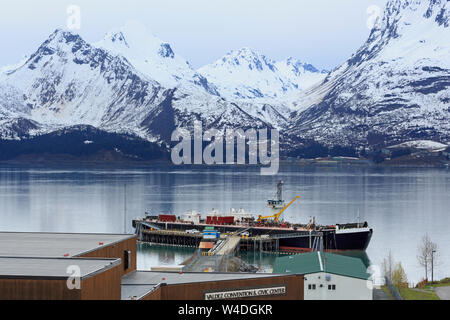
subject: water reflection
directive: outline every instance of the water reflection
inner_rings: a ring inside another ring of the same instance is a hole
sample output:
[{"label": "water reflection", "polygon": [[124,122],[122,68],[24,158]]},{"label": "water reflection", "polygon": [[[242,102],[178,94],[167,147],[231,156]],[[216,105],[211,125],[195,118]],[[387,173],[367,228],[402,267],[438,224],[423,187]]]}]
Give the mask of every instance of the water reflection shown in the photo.
[{"label": "water reflection", "polygon": [[[149,244],[138,244],[138,268],[142,270],[149,270],[153,267],[158,266],[172,266],[181,264],[195,253],[196,248],[182,248],[178,247]],[[271,273],[276,259],[279,257],[283,257],[287,254],[277,254],[258,252],[240,252],[239,257],[244,261],[259,268],[259,272],[266,272]],[[372,264],[366,252],[356,251],[351,252],[339,253],[345,255],[361,259],[367,268]]]},{"label": "water reflection", "polygon": [[[359,213],[362,221],[368,221],[374,232],[367,254],[373,264],[380,265],[390,249],[396,261],[401,261],[411,281],[419,281],[423,272],[416,259],[418,245],[422,236],[427,232],[439,246],[441,263],[435,270],[435,277],[440,278],[448,276],[450,260],[450,237],[448,233],[450,222],[450,171],[445,169],[421,168],[343,167],[310,167],[288,166],[282,167],[278,176],[260,176],[258,168],[225,168],[221,169],[205,167],[190,169],[159,166],[140,168],[93,168],[56,167],[34,168],[3,165],[0,169],[0,231],[29,231],[114,233],[133,232],[130,221],[147,211],[154,214],[173,213],[180,215],[191,209],[207,214],[214,208],[226,213],[230,208],[242,208],[255,214],[271,213],[265,206],[265,201],[275,193],[276,182],[281,179],[285,181],[285,199],[289,200],[300,194],[301,199],[285,212],[284,218],[288,221],[306,223],[312,215],[322,224],[335,224],[355,221]],[[161,252],[161,260],[171,264],[181,263],[189,253],[177,252],[173,255]],[[142,264],[147,270],[153,262],[158,265],[159,255],[149,257],[142,253],[143,260]],[[255,256],[247,258],[265,266],[272,257],[264,257],[258,261]],[[127,192],[125,205],[124,187],[125,183]]]}]

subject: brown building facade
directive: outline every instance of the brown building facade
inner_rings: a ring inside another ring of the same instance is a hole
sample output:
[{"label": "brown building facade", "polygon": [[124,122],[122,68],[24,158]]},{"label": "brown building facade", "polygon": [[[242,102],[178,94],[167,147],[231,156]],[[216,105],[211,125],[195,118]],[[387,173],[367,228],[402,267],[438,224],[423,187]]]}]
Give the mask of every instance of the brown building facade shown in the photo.
[{"label": "brown building facade", "polygon": [[[249,274],[241,273],[186,273],[164,272],[148,272],[138,271],[122,278],[122,287],[127,294],[129,299],[152,300],[195,300],[199,301],[204,300],[304,300],[304,279],[302,275]],[[142,292],[143,288],[146,288],[147,292]]]},{"label": "brown building facade", "polygon": [[192,283],[160,286],[153,292],[141,299],[144,300],[304,300],[304,287],[303,276],[299,275],[289,275],[291,276],[270,277],[264,278],[206,282]]},{"label": "brown building facade", "polygon": [[126,274],[136,271],[137,265],[137,242],[136,237],[132,237],[109,245],[98,248],[86,253],[81,254],[79,257],[90,258],[102,258],[121,259],[122,265],[119,271],[121,277]]},{"label": "brown building facade", "polygon": [[[41,233],[11,233],[5,232],[0,234],[0,286],[0,300],[121,300],[121,279],[125,275],[136,271],[137,244],[135,235],[81,234]],[[68,287],[68,280],[76,277],[72,272],[77,272],[76,276],[80,284],[75,288]]]},{"label": "brown building facade", "polygon": [[[122,264],[120,259],[113,259],[37,258],[8,258],[2,257],[0,261],[0,300],[121,300],[121,290]],[[11,269],[8,275],[4,270]],[[73,274],[71,270],[79,270]]]}]

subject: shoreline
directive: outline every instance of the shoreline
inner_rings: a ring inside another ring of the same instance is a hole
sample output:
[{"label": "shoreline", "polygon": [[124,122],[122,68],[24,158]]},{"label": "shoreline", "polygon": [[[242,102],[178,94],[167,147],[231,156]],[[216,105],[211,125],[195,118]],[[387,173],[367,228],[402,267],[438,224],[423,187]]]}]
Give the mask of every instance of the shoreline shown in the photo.
[{"label": "shoreline", "polygon": [[[261,165],[237,164],[232,165],[228,164],[216,165],[197,164],[187,165],[175,165],[171,162],[166,160],[146,160],[112,161],[72,159],[56,159],[52,160],[48,159],[22,159],[20,160],[6,160],[0,161],[0,166],[37,167],[46,167],[50,166],[61,167],[72,167],[76,166],[98,168],[106,167],[107,168],[118,168],[122,167],[133,168],[151,167],[158,166],[172,168],[192,169],[207,168],[213,169],[250,168],[259,169],[265,167]],[[365,162],[346,162],[316,161],[307,159],[308,162],[280,160],[280,167],[297,167],[301,168],[308,167],[338,168],[345,167],[355,167],[360,168],[364,167],[373,168],[417,168],[448,169],[450,166],[450,162],[446,163],[410,163],[406,162],[394,163],[387,162],[379,163],[368,162],[364,159]]]}]

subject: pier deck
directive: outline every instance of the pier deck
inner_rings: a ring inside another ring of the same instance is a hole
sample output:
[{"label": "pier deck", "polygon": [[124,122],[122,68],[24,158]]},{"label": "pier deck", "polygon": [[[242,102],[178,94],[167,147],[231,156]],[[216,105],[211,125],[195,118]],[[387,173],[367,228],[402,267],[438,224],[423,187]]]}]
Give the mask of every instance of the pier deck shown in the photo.
[{"label": "pier deck", "polygon": [[198,247],[202,239],[203,238],[201,234],[193,234],[180,231],[164,230],[142,230],[138,235],[138,240],[142,242],[147,242],[151,243],[172,245],[177,246],[194,247]]},{"label": "pier deck", "polygon": [[228,236],[223,245],[219,250],[217,250],[215,254],[218,255],[224,256],[227,255],[234,253],[239,245],[241,240],[241,238],[236,236],[230,236],[229,238]]},{"label": "pier deck", "polygon": [[[225,242],[214,255],[228,255],[236,251],[247,251],[270,252],[280,252],[279,240],[284,237],[299,236],[290,234],[280,235],[243,237],[232,235],[222,234],[221,237]],[[142,229],[138,234],[138,240],[142,242],[187,247],[198,247],[203,238],[202,234],[195,234],[177,230],[148,230]]]}]

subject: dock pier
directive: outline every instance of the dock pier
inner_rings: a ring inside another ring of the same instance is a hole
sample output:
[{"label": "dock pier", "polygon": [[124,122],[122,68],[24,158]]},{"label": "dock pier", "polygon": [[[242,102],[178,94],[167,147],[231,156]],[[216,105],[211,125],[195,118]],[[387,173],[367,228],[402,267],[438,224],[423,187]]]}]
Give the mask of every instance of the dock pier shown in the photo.
[{"label": "dock pier", "polygon": [[[199,249],[188,259],[183,264],[183,272],[239,272],[243,271],[248,272],[256,272],[255,267],[247,264],[239,258],[239,252],[254,252],[274,254],[293,254],[314,251],[315,246],[320,242],[317,238],[321,236],[320,232],[311,231],[307,232],[281,233],[278,234],[264,233],[249,235],[250,227],[235,228],[231,229],[224,226],[221,231],[222,231],[213,248],[208,251]],[[136,221],[135,219],[134,224],[136,231],[137,239],[141,242],[172,246],[200,248],[200,244],[204,241],[204,234],[196,230],[188,230],[187,228],[167,229],[167,225],[162,227],[147,221]],[[310,248],[303,249],[299,248],[280,247],[280,240],[290,238],[297,238],[302,237],[309,238]]]},{"label": "dock pier", "polygon": [[[316,238],[320,235],[319,231],[307,234],[301,233],[283,234],[261,235],[246,237],[235,233],[231,234],[222,234],[221,240],[233,239],[232,243],[225,244],[221,249],[213,253],[216,255],[229,255],[226,251],[231,250],[235,252],[247,252],[282,253],[286,253],[286,248],[280,249],[280,239],[295,237],[309,237],[313,248]],[[136,231],[137,237],[140,242],[185,247],[199,247],[203,237],[201,233],[189,233],[183,230],[169,230],[155,229],[147,225],[142,225],[138,223],[136,226]],[[288,250],[289,252],[296,253],[304,251],[308,251],[307,249],[301,250]],[[224,242],[230,242],[229,240]]]},{"label": "dock pier", "polygon": [[198,247],[202,239],[202,234],[191,234],[184,232],[179,231],[163,230],[141,230],[138,236],[139,241],[143,242],[168,245],[190,247]]}]

